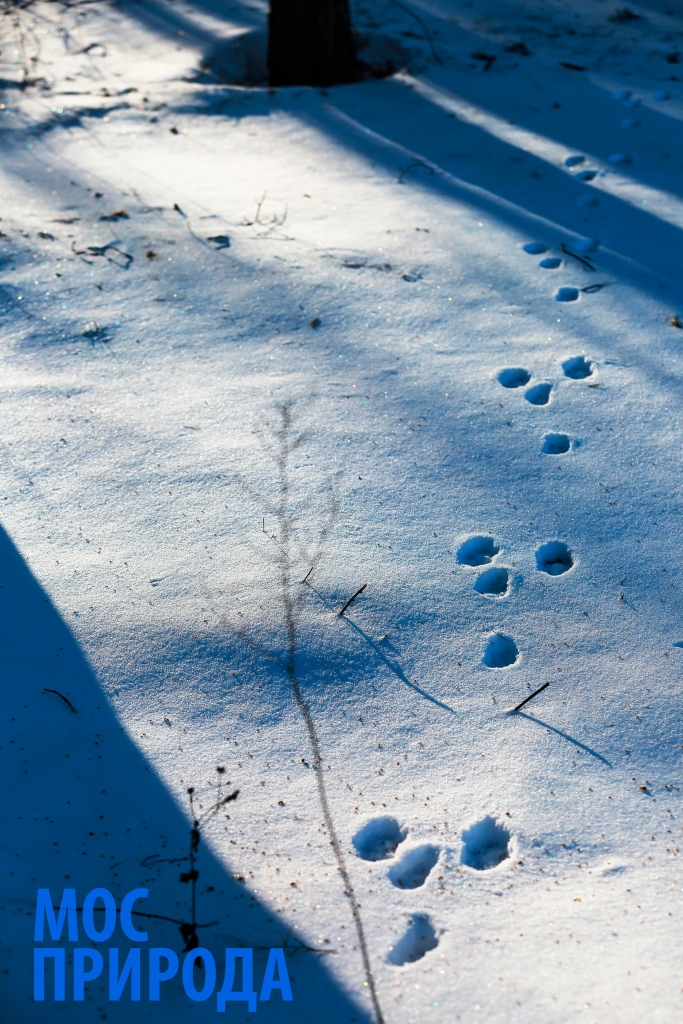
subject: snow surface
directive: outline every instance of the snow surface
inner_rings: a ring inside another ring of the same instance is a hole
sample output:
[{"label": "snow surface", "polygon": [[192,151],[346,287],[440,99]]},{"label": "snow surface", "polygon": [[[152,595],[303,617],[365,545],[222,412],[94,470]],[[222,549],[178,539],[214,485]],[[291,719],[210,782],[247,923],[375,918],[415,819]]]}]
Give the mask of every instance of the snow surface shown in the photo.
[{"label": "snow surface", "polygon": [[[35,888],[108,888],[119,898],[139,884],[150,890],[150,942],[182,951],[178,924],[189,920],[189,786],[203,813],[230,788],[241,792],[204,826],[198,855],[197,934],[219,961],[226,946],[255,946],[260,967],[269,946],[285,945],[295,999],[259,1004],[257,1019],[282,1023],[375,1021],[351,910],[318,798],[316,762],[285,664],[295,642],[297,680],[322,747],[321,775],[359,909],[382,1014],[389,1023],[634,1024],[682,1020],[680,827],[681,531],[680,462],[683,181],[682,9],[667,0],[620,5],[596,0],[356,2],[353,17],[370,53],[402,55],[394,77],[323,90],[246,88],[219,79],[259,79],[266,5],[210,0],[35,5],[2,28],[0,270],[2,474],[0,487],[3,717],[2,1017],[10,1022],[213,1019],[216,1002],[190,1003],[176,977],[157,1003],[108,1002],[102,979],[88,985],[85,1003],[31,1002]],[[547,681],[550,685],[515,715],[508,712]],[[36,83],[18,89],[26,65]]]}]

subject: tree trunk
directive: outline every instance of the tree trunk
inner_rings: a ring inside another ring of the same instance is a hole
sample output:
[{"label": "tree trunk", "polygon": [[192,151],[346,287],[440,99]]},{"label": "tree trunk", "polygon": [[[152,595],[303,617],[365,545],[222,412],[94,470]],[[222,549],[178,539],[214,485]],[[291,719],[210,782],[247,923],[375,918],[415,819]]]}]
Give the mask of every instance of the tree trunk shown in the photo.
[{"label": "tree trunk", "polygon": [[357,71],[348,0],[271,0],[269,17],[268,66],[270,84],[274,86],[304,85],[313,86],[324,86],[356,80]]}]

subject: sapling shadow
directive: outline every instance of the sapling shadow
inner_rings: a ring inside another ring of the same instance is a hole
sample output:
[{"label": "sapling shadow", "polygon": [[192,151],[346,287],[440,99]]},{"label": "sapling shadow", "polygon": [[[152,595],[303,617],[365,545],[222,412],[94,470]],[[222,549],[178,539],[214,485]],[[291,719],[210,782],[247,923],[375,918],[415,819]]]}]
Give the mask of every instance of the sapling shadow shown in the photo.
[{"label": "sapling shadow", "polygon": [[[261,503],[265,510],[276,522],[276,532],[267,534],[272,546],[272,562],[277,572],[285,640],[283,654],[277,654],[255,640],[244,628],[225,625],[238,635],[252,650],[277,664],[288,680],[294,702],[305,726],[310,748],[311,766],[314,771],[318,798],[344,891],[348,899],[360,949],[365,980],[372,1002],[377,1024],[384,1024],[372,970],[358,901],[346,865],[340,841],[332,818],[324,775],[319,735],[309,704],[302,689],[297,668],[301,615],[310,589],[302,584],[312,578],[323,556],[330,530],[338,515],[338,504],[332,487],[329,483],[299,500],[294,498],[291,476],[291,460],[294,453],[299,452],[310,436],[307,431],[298,429],[294,401],[288,400],[278,406],[278,423],[267,425],[274,446],[277,475],[277,498],[271,500],[258,492],[248,483],[240,479],[241,486]],[[297,525],[304,513],[317,501],[322,500],[323,510],[312,541],[306,543],[298,536]],[[262,532],[266,532],[264,519]]]}]

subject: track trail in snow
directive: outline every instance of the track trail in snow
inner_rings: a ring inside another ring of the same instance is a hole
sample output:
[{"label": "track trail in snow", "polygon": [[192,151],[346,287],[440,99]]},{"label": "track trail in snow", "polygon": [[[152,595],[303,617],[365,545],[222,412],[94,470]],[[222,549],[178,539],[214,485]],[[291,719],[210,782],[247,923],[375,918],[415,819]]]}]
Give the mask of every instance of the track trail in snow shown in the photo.
[{"label": "track trail in snow", "polygon": [[[270,89],[262,82],[265,12],[237,1],[103,3],[27,5],[22,41],[0,51],[0,293],[2,422],[0,623],[8,684],[3,692],[4,870],[2,995],[10,1023],[54,1024],[54,1006],[28,1002],[35,885],[149,889],[153,944],[183,952],[177,924],[191,916],[207,949],[253,948],[258,978],[270,946],[285,949],[296,999],[258,1004],[265,1024],[356,1024],[509,1019],[525,1024],[679,1021],[681,592],[680,424],[683,416],[680,262],[683,94],[678,79],[683,22],[663,1],[643,0],[626,16],[616,3],[417,0],[413,5],[374,0],[353,10],[368,59],[393,63],[396,74],[329,89]],[[88,983],[88,1000],[67,1007],[74,1020],[185,1022],[188,1006],[179,978],[169,981],[159,1004],[108,1002],[105,978]],[[212,809],[217,767],[241,796],[203,829],[195,882],[187,883],[187,786]],[[198,1021],[216,1015],[211,999],[192,1006]]]}]

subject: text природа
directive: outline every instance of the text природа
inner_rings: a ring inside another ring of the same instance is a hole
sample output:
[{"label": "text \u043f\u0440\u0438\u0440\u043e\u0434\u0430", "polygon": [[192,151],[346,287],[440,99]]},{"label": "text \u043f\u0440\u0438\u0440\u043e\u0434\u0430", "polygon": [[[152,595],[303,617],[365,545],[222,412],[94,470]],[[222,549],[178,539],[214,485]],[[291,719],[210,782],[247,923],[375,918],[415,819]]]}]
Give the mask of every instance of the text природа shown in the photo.
[{"label": "text \u043f\u0440\u0438\u0440\u043e\u0434\u0430", "polygon": [[[175,951],[164,947],[150,947],[145,958],[147,984],[142,984],[143,955],[140,946],[124,950],[111,946],[106,951],[87,946],[73,948],[73,975],[68,986],[66,951],[61,947],[40,946],[34,949],[34,1001],[44,1001],[49,987],[54,1000],[84,1001],[86,984],[100,978],[106,970],[108,978],[108,996],[111,1001],[119,1001],[127,992],[132,1001],[161,1000],[161,985],[180,973],[185,994],[193,1001],[209,1000],[215,991],[217,1010],[223,1013],[228,1002],[245,1002],[250,1013],[257,1011],[257,1001],[268,1002],[273,992],[278,992],[285,1002],[293,999],[283,948],[270,948],[259,993],[254,988],[254,963],[253,948],[225,948],[225,965],[222,983],[216,991],[217,965],[211,952],[201,946],[188,951],[181,962]],[[148,943],[148,933],[137,929],[132,922],[134,903],[148,897],[148,889],[134,889],[125,896],[119,910],[113,896],[106,888],[95,888],[85,897],[81,911],[82,928],[87,938],[94,943],[108,942],[114,934],[118,919],[123,936],[135,943]],[[48,937],[54,942],[60,941],[64,931],[69,942],[79,942],[76,890],[66,888],[63,892],[59,909],[55,907],[49,889],[38,889],[34,941],[43,943]],[[46,967],[51,962],[54,985],[46,985]],[[234,988],[238,961],[241,968],[240,985]],[[194,972],[201,960],[200,988]]]}]

